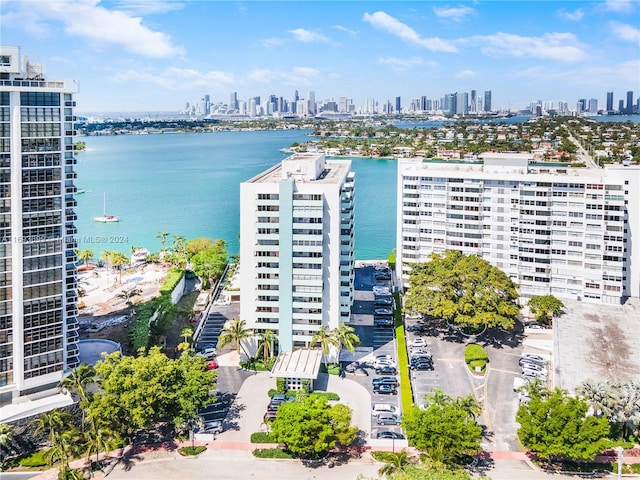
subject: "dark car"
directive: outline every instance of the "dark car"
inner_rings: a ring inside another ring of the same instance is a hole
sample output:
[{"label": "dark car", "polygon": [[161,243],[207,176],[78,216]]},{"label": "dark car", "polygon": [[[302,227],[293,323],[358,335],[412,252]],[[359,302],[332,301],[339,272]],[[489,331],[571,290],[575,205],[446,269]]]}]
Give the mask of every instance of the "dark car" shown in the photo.
[{"label": "dark car", "polygon": [[383,375],[396,375],[397,373],[396,368],[390,365],[382,365],[375,369],[376,374]]},{"label": "dark car", "polygon": [[277,415],[277,411],[267,411],[264,416],[263,419],[265,421],[271,421],[275,420]]},{"label": "dark car", "polygon": [[419,363],[412,364],[409,368],[416,370],[434,370],[434,367],[432,362],[417,362]]},{"label": "dark car", "polygon": [[427,329],[427,327],[425,325],[421,324],[417,323],[419,324],[410,325],[406,327],[406,330],[409,331],[419,332],[426,331]]},{"label": "dark car", "polygon": [[397,378],[396,377],[388,376],[384,376],[380,377],[376,377],[372,379],[372,385],[389,384],[397,387],[399,383]]},{"label": "dark car", "polygon": [[396,395],[397,393],[397,389],[395,386],[387,384],[377,384],[379,385],[374,385],[373,388],[374,393],[385,394],[391,394]]},{"label": "dark car", "polygon": [[374,313],[376,315],[392,315],[393,313],[392,309],[390,308],[380,307],[382,308],[375,308]]},{"label": "dark car", "polygon": [[378,307],[379,306],[383,306],[381,307],[387,306],[391,306],[393,303],[392,297],[388,296],[376,296],[374,300],[374,306]]},{"label": "dark car", "polygon": [[376,433],[376,438],[381,439],[404,439],[403,435],[399,433],[391,431],[380,431]]},{"label": "dark car", "polygon": [[374,318],[374,322],[375,326],[384,327],[389,327],[393,326],[393,319],[389,317],[376,317],[378,318]]}]

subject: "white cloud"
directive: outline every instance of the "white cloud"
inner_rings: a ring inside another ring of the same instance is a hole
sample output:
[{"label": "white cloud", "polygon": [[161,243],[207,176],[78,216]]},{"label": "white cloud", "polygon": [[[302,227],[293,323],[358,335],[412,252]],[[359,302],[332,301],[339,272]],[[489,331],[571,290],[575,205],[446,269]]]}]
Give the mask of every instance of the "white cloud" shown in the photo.
[{"label": "white cloud", "polygon": [[225,72],[217,71],[200,72],[194,69],[184,69],[172,67],[160,73],[145,72],[136,70],[131,70],[123,71],[111,77],[111,80],[122,83],[126,83],[135,81],[153,84],[171,90],[188,90],[194,88],[226,89],[231,87],[237,83],[233,75]]},{"label": "white cloud", "polygon": [[571,11],[567,11],[563,9],[558,12],[558,14],[560,17],[570,21],[580,21],[584,16],[584,10],[582,9],[578,9],[572,12]]},{"label": "white cloud", "polygon": [[433,7],[433,10],[436,16],[440,18],[443,18],[455,21],[459,21],[470,14],[474,13],[474,9],[464,5],[460,5],[457,7],[451,7],[447,6],[443,7]]},{"label": "white cloud", "polygon": [[158,0],[120,0],[115,3],[116,9],[131,15],[141,15],[162,14],[182,9],[184,5],[183,3],[174,1]]},{"label": "white cloud", "polygon": [[482,36],[475,36],[458,40],[461,44],[478,46],[483,53],[490,56],[507,56],[539,58],[571,63],[585,59],[587,56],[573,33],[549,33],[539,37],[528,37],[500,32],[492,35]]},{"label": "white cloud", "polygon": [[423,64],[423,60],[419,57],[406,58],[406,59],[394,57],[380,57],[379,62],[383,64],[388,65],[395,71],[403,71],[411,67]]},{"label": "white cloud", "polygon": [[331,28],[350,34],[348,35],[350,35],[355,38],[358,35],[356,31],[352,30],[340,25],[336,25]]},{"label": "white cloud", "polygon": [[620,13],[630,13],[634,11],[634,4],[638,2],[638,0],[605,0],[605,8],[608,10]]},{"label": "white cloud", "polygon": [[296,29],[288,31],[293,35],[296,40],[307,43],[314,42],[329,42],[329,39],[324,35],[301,28]]},{"label": "white cloud", "polygon": [[268,48],[276,47],[284,45],[286,42],[285,40],[280,38],[274,37],[266,39],[260,41],[262,45]]},{"label": "white cloud", "polygon": [[456,75],[457,78],[468,78],[477,76],[478,74],[477,72],[470,70],[465,70],[458,72]]},{"label": "white cloud", "polygon": [[640,29],[634,27],[634,26],[617,22],[610,22],[609,25],[614,35],[623,40],[632,42],[636,43],[640,43]]},{"label": "white cloud", "polygon": [[457,48],[451,43],[436,37],[430,38],[423,38],[414,30],[410,27],[384,12],[379,11],[372,14],[364,13],[363,20],[369,23],[374,27],[385,31],[404,40],[405,42],[426,48],[432,51],[457,52]]},{"label": "white cloud", "polygon": [[304,86],[312,85],[312,79],[316,77],[320,74],[319,70],[311,67],[295,66],[289,71],[284,70],[256,69],[250,72],[246,77],[250,80],[261,83],[267,83],[275,81]]},{"label": "white cloud", "polygon": [[[145,56],[158,58],[179,55],[183,54],[183,49],[173,45],[170,37],[165,33],[153,30],[143,25],[141,17],[133,17],[124,12],[115,10],[109,10],[99,5],[99,0],[84,1],[80,0],[54,1],[38,2],[36,9],[33,2],[24,2],[21,6],[21,10],[11,12],[12,16],[30,20],[24,27],[29,31],[36,31],[43,35],[47,33],[51,22],[61,22],[64,26],[64,30],[68,35],[84,38],[95,43],[99,46],[108,44],[117,45],[130,52]],[[2,23],[12,19],[3,15]]]}]

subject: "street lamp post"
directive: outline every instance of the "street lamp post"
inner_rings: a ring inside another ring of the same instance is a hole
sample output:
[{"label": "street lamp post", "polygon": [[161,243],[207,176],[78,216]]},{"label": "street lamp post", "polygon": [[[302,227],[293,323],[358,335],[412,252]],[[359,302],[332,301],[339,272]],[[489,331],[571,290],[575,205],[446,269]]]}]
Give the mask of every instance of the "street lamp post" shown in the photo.
[{"label": "street lamp post", "polygon": [[623,452],[624,450],[622,446],[618,446],[616,450],[617,450],[618,472],[618,480],[622,480],[622,468],[623,464],[622,462],[623,456]]}]

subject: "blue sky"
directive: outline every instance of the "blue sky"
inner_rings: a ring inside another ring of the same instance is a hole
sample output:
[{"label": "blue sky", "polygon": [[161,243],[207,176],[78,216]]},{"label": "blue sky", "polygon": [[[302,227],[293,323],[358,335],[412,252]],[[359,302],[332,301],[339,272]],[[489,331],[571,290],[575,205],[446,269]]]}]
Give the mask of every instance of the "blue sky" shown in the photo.
[{"label": "blue sky", "polygon": [[613,91],[615,103],[633,89],[634,101],[640,94],[640,0],[578,1],[425,1],[419,2],[233,1],[91,0],[0,0],[0,38],[3,45],[17,45],[32,61],[44,63],[50,80],[75,79],[79,81],[78,112],[179,110],[209,93],[212,101],[228,102],[230,92],[237,91],[239,99],[275,94],[291,100],[296,89],[304,99],[313,89],[317,100],[348,97],[359,107],[369,96],[381,103],[401,95],[403,105],[423,95],[437,100],[447,93],[492,90],[493,107],[523,108],[533,101],[567,101],[572,108],[579,98],[596,98],[603,108],[607,91]]}]

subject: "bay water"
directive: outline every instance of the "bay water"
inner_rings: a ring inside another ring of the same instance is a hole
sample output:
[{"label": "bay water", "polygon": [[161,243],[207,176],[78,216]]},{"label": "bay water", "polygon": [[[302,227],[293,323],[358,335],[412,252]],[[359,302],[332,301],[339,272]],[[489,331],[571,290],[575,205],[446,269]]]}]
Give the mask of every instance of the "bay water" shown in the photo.
[{"label": "bay water", "polygon": [[[104,250],[120,251],[128,255],[133,247],[144,247],[151,251],[159,251],[162,245],[157,233],[169,232],[164,246],[170,246],[174,235],[181,235],[188,239],[199,237],[220,238],[227,242],[230,256],[239,252],[239,189],[241,183],[276,164],[288,155],[279,150],[310,139],[308,130],[240,131],[205,133],[94,136],[79,138],[86,143],[86,151],[77,154],[77,187],[86,192],[76,196],[78,249],[92,248],[96,260]],[[357,260],[385,259],[395,246],[396,214],[396,160],[353,158],[352,169],[356,173],[355,252]],[[103,214],[103,203],[106,203],[106,214],[119,216],[119,223],[97,223],[92,218]]]}]

